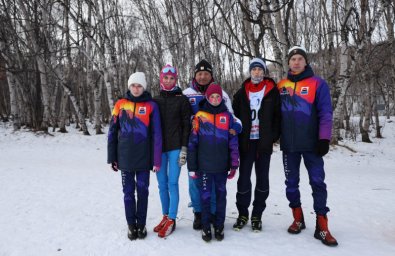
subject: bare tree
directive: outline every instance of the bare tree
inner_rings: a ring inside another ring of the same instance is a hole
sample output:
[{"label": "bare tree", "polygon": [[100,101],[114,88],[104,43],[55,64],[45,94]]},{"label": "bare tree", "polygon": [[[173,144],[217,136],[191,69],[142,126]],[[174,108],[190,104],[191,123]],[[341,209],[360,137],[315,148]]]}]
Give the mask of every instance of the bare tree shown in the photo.
[{"label": "bare tree", "polygon": [[[389,2],[388,0],[381,0],[381,3],[374,12],[374,16],[368,27],[366,25],[359,26],[358,34],[353,34],[356,45],[356,54],[349,64],[348,59],[350,55],[350,46],[348,46],[350,28],[349,26],[350,18],[354,13],[356,18],[361,17],[359,23],[363,22],[365,24],[367,19],[366,15],[367,11],[367,1],[363,0],[363,4],[361,10],[363,15],[359,15],[356,8],[351,6],[351,0],[345,0],[345,10],[342,25],[342,31],[340,66],[339,78],[336,86],[339,92],[338,95],[337,103],[334,109],[334,135],[331,143],[337,144],[340,137],[340,132],[344,99],[347,91],[350,85],[351,72],[355,71],[356,63],[365,63],[366,66],[368,60],[364,54],[365,48],[371,41],[372,34],[382,14]],[[367,127],[371,124],[367,117],[371,115],[371,111],[369,111],[371,107],[368,96],[367,95],[364,102],[369,106],[363,105],[363,106],[368,108],[364,117],[366,121],[363,126],[363,119],[361,122],[362,141],[370,142]],[[361,68],[362,76],[366,78],[361,80],[364,81],[367,77],[366,68]],[[369,90],[366,91],[368,94]]]},{"label": "bare tree", "polygon": [[349,117],[357,113],[362,116],[360,130],[364,142],[370,140],[369,131],[374,128],[379,138],[380,127],[378,106],[384,102],[387,118],[395,112],[395,67],[394,10],[395,0],[330,0],[295,1],[291,0],[254,1],[242,0],[176,0],[148,1],[136,0],[124,2],[116,0],[66,0],[54,1],[0,0],[0,68],[4,70],[0,97],[1,117],[10,115],[15,129],[26,127],[47,132],[49,127],[66,132],[66,127],[70,122],[81,128],[84,134],[89,134],[87,122],[94,123],[96,134],[103,134],[103,127],[109,119],[114,103],[127,89],[127,79],[132,72],[141,71],[146,73],[150,91],[155,95],[158,91],[159,69],[169,61],[178,68],[180,86],[185,87],[192,77],[194,64],[204,57],[214,65],[214,78],[230,93],[235,92],[247,75],[248,60],[256,55],[266,58],[274,78],[279,79],[285,76],[288,70],[287,50],[295,44],[305,45],[309,53],[309,59],[316,73],[322,76],[330,84],[334,110],[333,144],[339,142],[343,127],[349,133],[353,126]]}]

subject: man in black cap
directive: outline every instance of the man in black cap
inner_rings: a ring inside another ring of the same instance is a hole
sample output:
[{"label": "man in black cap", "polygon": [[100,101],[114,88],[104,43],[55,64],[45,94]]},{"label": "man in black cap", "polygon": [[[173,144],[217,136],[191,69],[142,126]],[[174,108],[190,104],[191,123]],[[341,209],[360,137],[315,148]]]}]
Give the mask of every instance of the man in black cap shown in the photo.
[{"label": "man in black cap", "polygon": [[[199,109],[199,102],[205,98],[205,93],[209,85],[214,82],[213,75],[213,68],[211,64],[206,60],[202,59],[199,63],[196,64],[194,71],[194,77],[190,84],[189,88],[185,89],[183,93],[189,100],[192,110],[192,115],[196,114]],[[194,216],[193,228],[196,230],[200,230],[202,228],[201,221],[201,207],[200,198],[199,187],[201,183],[201,179],[193,172],[189,172],[189,192],[191,200],[191,207],[193,208]],[[225,104],[229,111],[233,114],[233,111],[230,98],[226,92],[222,89],[222,98]],[[234,117],[236,122],[233,126],[233,132],[240,133],[242,128],[240,120]],[[215,191],[212,195],[211,208],[211,213],[215,215],[216,204],[215,203]]]}]

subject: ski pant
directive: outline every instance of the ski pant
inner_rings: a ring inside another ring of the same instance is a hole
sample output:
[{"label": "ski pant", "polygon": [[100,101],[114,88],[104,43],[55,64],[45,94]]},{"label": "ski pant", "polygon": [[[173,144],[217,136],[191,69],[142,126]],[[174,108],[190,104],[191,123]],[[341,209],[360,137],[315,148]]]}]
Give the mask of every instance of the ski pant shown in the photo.
[{"label": "ski pant", "polygon": [[300,168],[301,158],[303,157],[305,166],[308,172],[309,180],[313,193],[312,193],[314,204],[313,206],[316,214],[325,215],[330,209],[326,206],[327,200],[327,194],[326,185],[324,181],[325,177],[324,166],[324,162],[322,157],[313,152],[283,152],[283,162],[285,175],[286,193],[287,199],[290,201],[289,206],[292,208],[300,207],[301,205],[299,186],[300,176]]},{"label": "ski pant", "polygon": [[253,165],[255,162],[256,185],[255,184],[253,207],[251,217],[256,217],[261,219],[262,214],[266,207],[266,200],[269,195],[269,171],[271,156],[270,154],[264,153],[258,154],[257,148],[258,146],[258,140],[250,140],[250,146],[248,151],[240,154],[240,159],[239,176],[237,184],[236,205],[240,216],[244,216],[248,217],[249,213],[248,209],[251,203],[252,191],[251,174]]},{"label": "ski pant", "polygon": [[[132,225],[136,224],[139,226],[145,226],[146,222],[147,214],[148,201],[149,189],[149,180],[150,174],[149,170],[145,171],[122,171],[122,182],[124,197],[125,214],[128,225]],[[137,190],[137,204],[136,201],[135,194],[135,190]]]},{"label": "ski pant", "polygon": [[172,219],[176,219],[178,210],[179,200],[179,187],[178,183],[181,169],[178,164],[178,160],[180,152],[180,149],[162,153],[162,159],[160,171],[156,173],[157,178],[160,197],[162,208],[162,214],[165,215]]},{"label": "ski pant", "polygon": [[[200,190],[200,194],[202,207],[202,225],[204,229],[210,227],[211,211],[211,201],[212,197],[216,197],[216,209],[215,213],[216,217],[214,225],[217,227],[222,227],[224,226],[226,210],[226,198],[227,192],[226,188],[227,176],[227,171],[216,173],[208,173],[202,172],[202,185]],[[214,185],[215,194],[212,193],[213,189]]]},{"label": "ski pant", "polygon": [[[190,176],[188,174],[189,184],[189,193],[191,201],[191,207],[193,208],[193,212],[202,212],[202,209],[200,195],[200,189],[202,185],[202,180],[201,173],[196,173],[198,174],[198,178],[194,179]],[[215,214],[216,205],[215,188],[214,184],[213,184],[211,204],[211,214]]]}]

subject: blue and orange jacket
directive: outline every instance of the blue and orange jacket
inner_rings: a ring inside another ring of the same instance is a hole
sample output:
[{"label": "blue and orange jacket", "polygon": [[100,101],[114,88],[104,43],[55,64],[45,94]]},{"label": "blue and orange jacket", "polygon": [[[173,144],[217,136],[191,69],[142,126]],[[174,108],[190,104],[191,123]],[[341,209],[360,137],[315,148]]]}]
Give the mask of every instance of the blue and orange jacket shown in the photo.
[{"label": "blue and orange jacket", "polygon": [[[190,85],[187,89],[183,90],[183,94],[187,97],[191,106],[192,114],[193,115],[199,111],[200,105],[199,105],[201,101],[205,99],[205,95],[203,92],[199,91],[199,87],[195,79],[193,79]],[[228,111],[229,111],[233,114],[233,110],[231,101],[227,93],[223,90],[222,91],[222,98],[225,103],[226,106]],[[232,130],[233,128],[239,134],[242,130],[242,125],[240,120],[233,115],[234,118],[234,122],[232,126]]]},{"label": "blue and orange jacket", "polygon": [[297,75],[289,73],[287,79],[281,80],[278,84],[278,88],[280,93],[282,104],[281,110],[282,114],[280,147],[282,151],[292,152],[313,151],[319,139],[331,140],[332,124],[332,109],[330,93],[328,85],[322,78],[315,76],[313,71],[309,65],[307,65],[305,71]]},{"label": "blue and orange jacket", "polygon": [[188,170],[192,172],[223,172],[238,168],[239,164],[238,139],[237,136],[232,135],[228,132],[233,122],[233,117],[222,100],[220,106],[214,107],[208,103],[206,99],[203,99],[200,105],[202,109],[196,113],[194,117],[195,124],[190,135],[189,141],[187,158]]},{"label": "blue and orange jacket", "polygon": [[159,108],[156,103],[152,101],[151,95],[145,91],[140,97],[135,97],[128,91],[123,99],[117,101],[112,112],[112,118],[110,122],[108,137],[108,163],[117,162],[119,170],[126,171],[142,171],[151,170],[153,166],[161,166],[162,143],[161,124]]}]

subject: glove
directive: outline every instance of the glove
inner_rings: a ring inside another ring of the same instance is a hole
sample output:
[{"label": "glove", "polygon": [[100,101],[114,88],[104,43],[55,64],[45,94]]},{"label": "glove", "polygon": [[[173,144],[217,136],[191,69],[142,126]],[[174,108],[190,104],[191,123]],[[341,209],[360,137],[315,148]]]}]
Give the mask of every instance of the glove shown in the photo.
[{"label": "glove", "polygon": [[160,166],[154,166],[152,170],[155,174],[156,173],[160,171]]},{"label": "glove", "polygon": [[181,166],[186,164],[187,156],[187,147],[183,146],[181,149],[179,156],[179,158],[178,163],[180,167],[181,167]]},{"label": "glove", "polygon": [[236,168],[233,169],[233,167],[229,172],[227,178],[228,179],[233,179],[236,173]]},{"label": "glove", "polygon": [[316,146],[316,151],[317,155],[321,156],[321,157],[325,155],[329,152],[329,140],[325,139],[319,139]]},{"label": "glove", "polygon": [[190,173],[189,171],[189,176],[193,179],[197,179],[198,177],[197,173],[193,171],[191,171]]},{"label": "glove", "polygon": [[119,171],[118,170],[117,162],[112,162],[111,165],[112,170],[115,172]]}]

